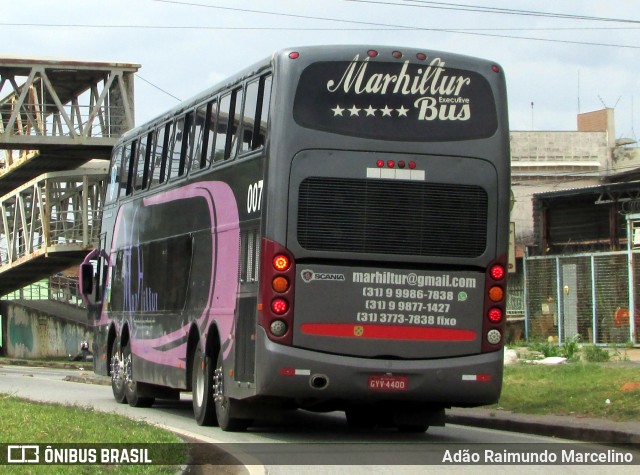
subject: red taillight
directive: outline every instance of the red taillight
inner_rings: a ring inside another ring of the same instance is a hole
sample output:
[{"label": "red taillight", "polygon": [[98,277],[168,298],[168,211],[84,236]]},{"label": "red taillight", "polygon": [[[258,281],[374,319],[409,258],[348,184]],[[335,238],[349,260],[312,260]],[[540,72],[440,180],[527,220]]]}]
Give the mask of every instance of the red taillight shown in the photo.
[{"label": "red taillight", "polygon": [[497,323],[501,321],[503,316],[503,312],[501,308],[494,307],[489,310],[488,315],[489,320],[494,323]]},{"label": "red taillight", "polygon": [[505,276],[505,269],[502,265],[496,264],[497,265],[493,265],[490,269],[490,275],[492,279],[497,280],[502,280]]},{"label": "red taillight", "polygon": [[290,265],[290,261],[288,257],[284,255],[280,254],[276,255],[273,259],[273,267],[278,271],[282,272],[286,271],[289,267]]},{"label": "red taillight", "polygon": [[274,313],[278,315],[282,315],[287,312],[289,306],[288,302],[284,299],[280,298],[276,299],[274,299],[271,304],[271,308],[273,312]]}]

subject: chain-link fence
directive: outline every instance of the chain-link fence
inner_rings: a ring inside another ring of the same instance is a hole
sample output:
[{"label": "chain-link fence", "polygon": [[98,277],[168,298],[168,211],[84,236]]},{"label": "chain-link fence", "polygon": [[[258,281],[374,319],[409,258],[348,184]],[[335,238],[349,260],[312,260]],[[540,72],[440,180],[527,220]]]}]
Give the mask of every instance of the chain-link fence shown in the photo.
[{"label": "chain-link fence", "polygon": [[[640,253],[633,253],[633,264],[629,265],[629,254],[625,252],[613,252],[560,256],[525,257],[526,286],[525,292],[526,331],[528,339],[545,339],[552,338],[562,342],[579,337],[581,341],[597,344],[626,343],[640,343],[637,332],[640,328],[640,292],[636,289],[634,296],[630,295],[630,281],[640,283]],[[630,315],[635,302],[635,319]]]}]

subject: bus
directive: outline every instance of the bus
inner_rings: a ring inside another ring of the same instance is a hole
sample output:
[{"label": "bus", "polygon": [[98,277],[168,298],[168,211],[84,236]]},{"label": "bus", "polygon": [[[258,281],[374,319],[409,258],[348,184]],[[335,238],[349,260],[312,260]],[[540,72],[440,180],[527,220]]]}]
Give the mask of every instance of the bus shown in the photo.
[{"label": "bus", "polygon": [[150,406],[159,398],[178,398],[181,392],[192,392],[194,417],[199,425],[218,425],[224,431],[238,431],[291,409],[345,412],[350,427],[392,426],[402,431],[422,432],[444,422],[445,408],[486,405],[498,401],[502,383],[510,188],[510,158],[505,77],[500,65],[486,60],[424,49],[345,45],[286,48],[122,136],[113,150],[105,192],[99,247],[81,264],[81,286],[94,325],[95,372],[110,376],[115,400],[135,406]]}]

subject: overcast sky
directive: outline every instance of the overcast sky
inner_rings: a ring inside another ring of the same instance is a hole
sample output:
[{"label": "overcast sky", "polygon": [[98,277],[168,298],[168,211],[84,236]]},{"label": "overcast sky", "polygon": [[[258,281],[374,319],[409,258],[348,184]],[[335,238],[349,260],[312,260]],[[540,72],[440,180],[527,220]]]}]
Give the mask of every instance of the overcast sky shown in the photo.
[{"label": "overcast sky", "polygon": [[142,66],[135,84],[137,124],[143,122],[209,86],[283,47],[337,43],[408,46],[483,57],[501,63],[507,75],[511,130],[576,130],[576,113],[615,106],[616,136],[637,139],[640,134],[640,0],[485,0],[457,0],[438,2],[415,0],[366,1],[362,0],[101,0],[0,0],[0,30],[3,38],[0,54],[28,58],[57,57],[55,58],[138,63]]}]

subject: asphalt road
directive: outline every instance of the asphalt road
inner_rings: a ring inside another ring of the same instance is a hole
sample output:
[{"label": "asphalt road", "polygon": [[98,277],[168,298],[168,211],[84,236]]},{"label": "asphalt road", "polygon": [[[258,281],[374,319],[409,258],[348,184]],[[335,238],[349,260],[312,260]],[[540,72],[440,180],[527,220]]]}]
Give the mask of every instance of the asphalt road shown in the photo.
[{"label": "asphalt road", "polygon": [[[237,453],[252,474],[298,474],[302,473],[357,474],[425,473],[426,467],[406,464],[422,460],[421,454],[432,449],[438,458],[447,449],[451,454],[466,449],[475,450],[489,446],[494,450],[518,450],[526,444],[543,444],[536,447],[556,447],[565,441],[544,437],[453,425],[430,428],[426,434],[400,434],[396,430],[354,431],[349,429],[343,413],[316,414],[303,411],[292,412],[282,421],[261,423],[244,433],[227,433],[215,427],[199,427],[193,419],[189,394],[174,402],[162,401],[147,409],[119,405],[113,400],[110,386],[64,381],[65,376],[72,374],[78,375],[78,371],[47,368],[4,366],[0,368],[0,392],[34,400],[70,404],[93,408],[100,411],[113,412],[165,426],[184,435],[235,450],[238,444],[250,444],[249,457],[243,452]],[[637,466],[605,466],[563,465],[545,468],[561,473],[636,473]],[[458,465],[430,465],[428,471],[432,473],[481,473],[494,474],[495,467],[488,465],[470,466]],[[534,465],[513,467],[520,473],[540,473],[542,467]],[[594,446],[599,450],[607,448]]]}]

